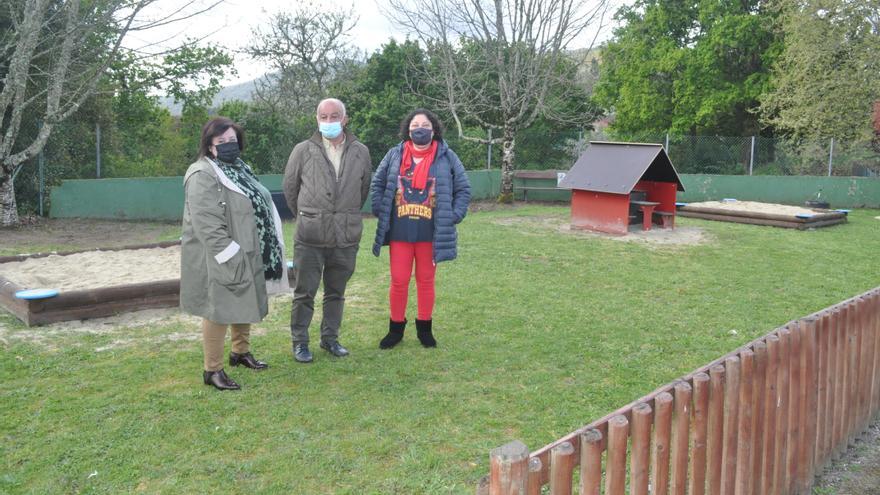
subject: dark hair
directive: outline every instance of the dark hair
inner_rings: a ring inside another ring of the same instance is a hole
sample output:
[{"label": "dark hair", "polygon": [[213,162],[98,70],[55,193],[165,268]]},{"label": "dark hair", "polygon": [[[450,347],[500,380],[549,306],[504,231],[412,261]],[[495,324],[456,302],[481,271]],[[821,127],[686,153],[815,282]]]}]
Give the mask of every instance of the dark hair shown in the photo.
[{"label": "dark hair", "polygon": [[443,134],[443,126],[436,114],[424,108],[418,108],[409,113],[401,122],[400,129],[400,136],[403,141],[411,140],[409,130],[410,123],[416,115],[425,115],[427,119],[431,122],[433,130],[433,140],[437,141],[442,140]]},{"label": "dark hair", "polygon": [[198,156],[201,158],[206,156],[214,158],[210,151],[213,138],[223,134],[230,128],[234,128],[240,152],[244,150],[244,133],[243,128],[232,120],[226,117],[215,117],[208,121],[202,128]]}]

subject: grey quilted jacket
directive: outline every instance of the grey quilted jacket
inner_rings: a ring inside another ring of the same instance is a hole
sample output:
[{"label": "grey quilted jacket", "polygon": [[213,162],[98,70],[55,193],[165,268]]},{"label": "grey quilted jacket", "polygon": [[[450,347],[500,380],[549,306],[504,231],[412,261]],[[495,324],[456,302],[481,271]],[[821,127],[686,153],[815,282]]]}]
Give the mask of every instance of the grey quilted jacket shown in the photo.
[{"label": "grey quilted jacket", "polygon": [[339,178],[325,152],[320,133],[316,132],[311,138],[296,145],[289,158],[283,180],[283,189],[287,203],[297,222],[295,242],[317,247],[348,247],[359,243],[363,229],[361,210],[368,196],[371,177],[371,162],[368,148],[346,129],[346,138],[341,159]]}]

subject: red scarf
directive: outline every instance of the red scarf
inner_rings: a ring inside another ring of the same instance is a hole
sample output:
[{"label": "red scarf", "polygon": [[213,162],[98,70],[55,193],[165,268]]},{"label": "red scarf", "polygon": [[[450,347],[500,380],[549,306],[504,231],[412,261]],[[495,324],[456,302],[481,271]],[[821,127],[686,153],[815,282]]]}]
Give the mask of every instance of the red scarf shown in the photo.
[{"label": "red scarf", "polygon": [[416,149],[411,140],[407,140],[404,144],[403,154],[400,169],[400,175],[404,177],[412,164],[413,158],[421,158],[420,162],[416,164],[413,172],[412,185],[415,189],[423,190],[426,186],[429,169],[435,158],[437,147],[437,141],[433,139],[428,148],[421,150]]}]

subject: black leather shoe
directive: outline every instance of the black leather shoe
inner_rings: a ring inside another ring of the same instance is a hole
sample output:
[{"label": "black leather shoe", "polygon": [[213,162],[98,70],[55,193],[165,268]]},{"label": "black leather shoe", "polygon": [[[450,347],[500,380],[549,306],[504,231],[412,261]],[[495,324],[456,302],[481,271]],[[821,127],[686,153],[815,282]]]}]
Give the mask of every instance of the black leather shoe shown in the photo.
[{"label": "black leather shoe", "polygon": [[328,352],[334,356],[339,357],[344,357],[349,355],[349,351],[340,344],[336,342],[329,343],[321,342],[320,347]]},{"label": "black leather shoe", "polygon": [[234,367],[240,365],[242,365],[248,368],[256,370],[263,370],[268,368],[268,364],[258,360],[249,352],[241,354],[231,352],[229,356],[229,364]]},{"label": "black leather shoe", "polygon": [[240,386],[224,373],[226,372],[222,369],[218,371],[204,371],[203,376],[204,384],[213,386],[219,390],[239,390]]},{"label": "black leather shoe", "polygon": [[309,349],[308,345],[304,343],[294,345],[293,351],[295,360],[302,363],[309,363],[313,361],[313,355]]}]

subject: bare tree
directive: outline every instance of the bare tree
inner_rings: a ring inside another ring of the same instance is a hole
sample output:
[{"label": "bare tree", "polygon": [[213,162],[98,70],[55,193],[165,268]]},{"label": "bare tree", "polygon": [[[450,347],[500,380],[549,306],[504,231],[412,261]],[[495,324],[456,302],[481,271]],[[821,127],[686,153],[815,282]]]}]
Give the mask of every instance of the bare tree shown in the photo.
[{"label": "bare tree", "polygon": [[[191,18],[215,6],[219,0],[202,7],[197,0],[181,2],[173,10],[154,17],[145,16],[145,9],[158,0],[110,0],[98,2],[82,2],[78,0],[23,0],[2,2],[2,14],[10,27],[0,37],[0,153],[0,227],[18,224],[13,178],[15,169],[41,152],[55,127],[78,110],[88,97],[94,93],[102,76],[123,50],[122,41],[131,33],[150,29]],[[41,122],[39,132],[22,142],[21,124],[34,121]]]},{"label": "bare tree", "polygon": [[271,108],[281,111],[311,111],[319,99],[324,98],[327,85],[357,57],[357,52],[347,41],[358,19],[351,10],[329,10],[317,8],[311,2],[298,7],[295,13],[278,12],[272,15],[267,26],[253,30],[254,40],[244,51],[254,58],[268,62],[272,70],[257,85],[256,96]]},{"label": "bare tree", "polygon": [[484,143],[490,142],[488,138],[466,135],[463,120],[487,129],[500,130],[500,135],[490,141],[502,144],[502,174],[501,201],[512,200],[512,181],[517,131],[528,127],[541,116],[555,121],[583,125],[584,117],[563,103],[579,91],[572,71],[564,69],[569,60],[568,46],[592,29],[596,30],[589,43],[591,49],[610,5],[609,0],[390,0],[392,15],[399,24],[416,36],[425,44],[429,58],[428,69],[418,76],[443,94],[444,98],[434,101],[451,114],[461,138]]}]

